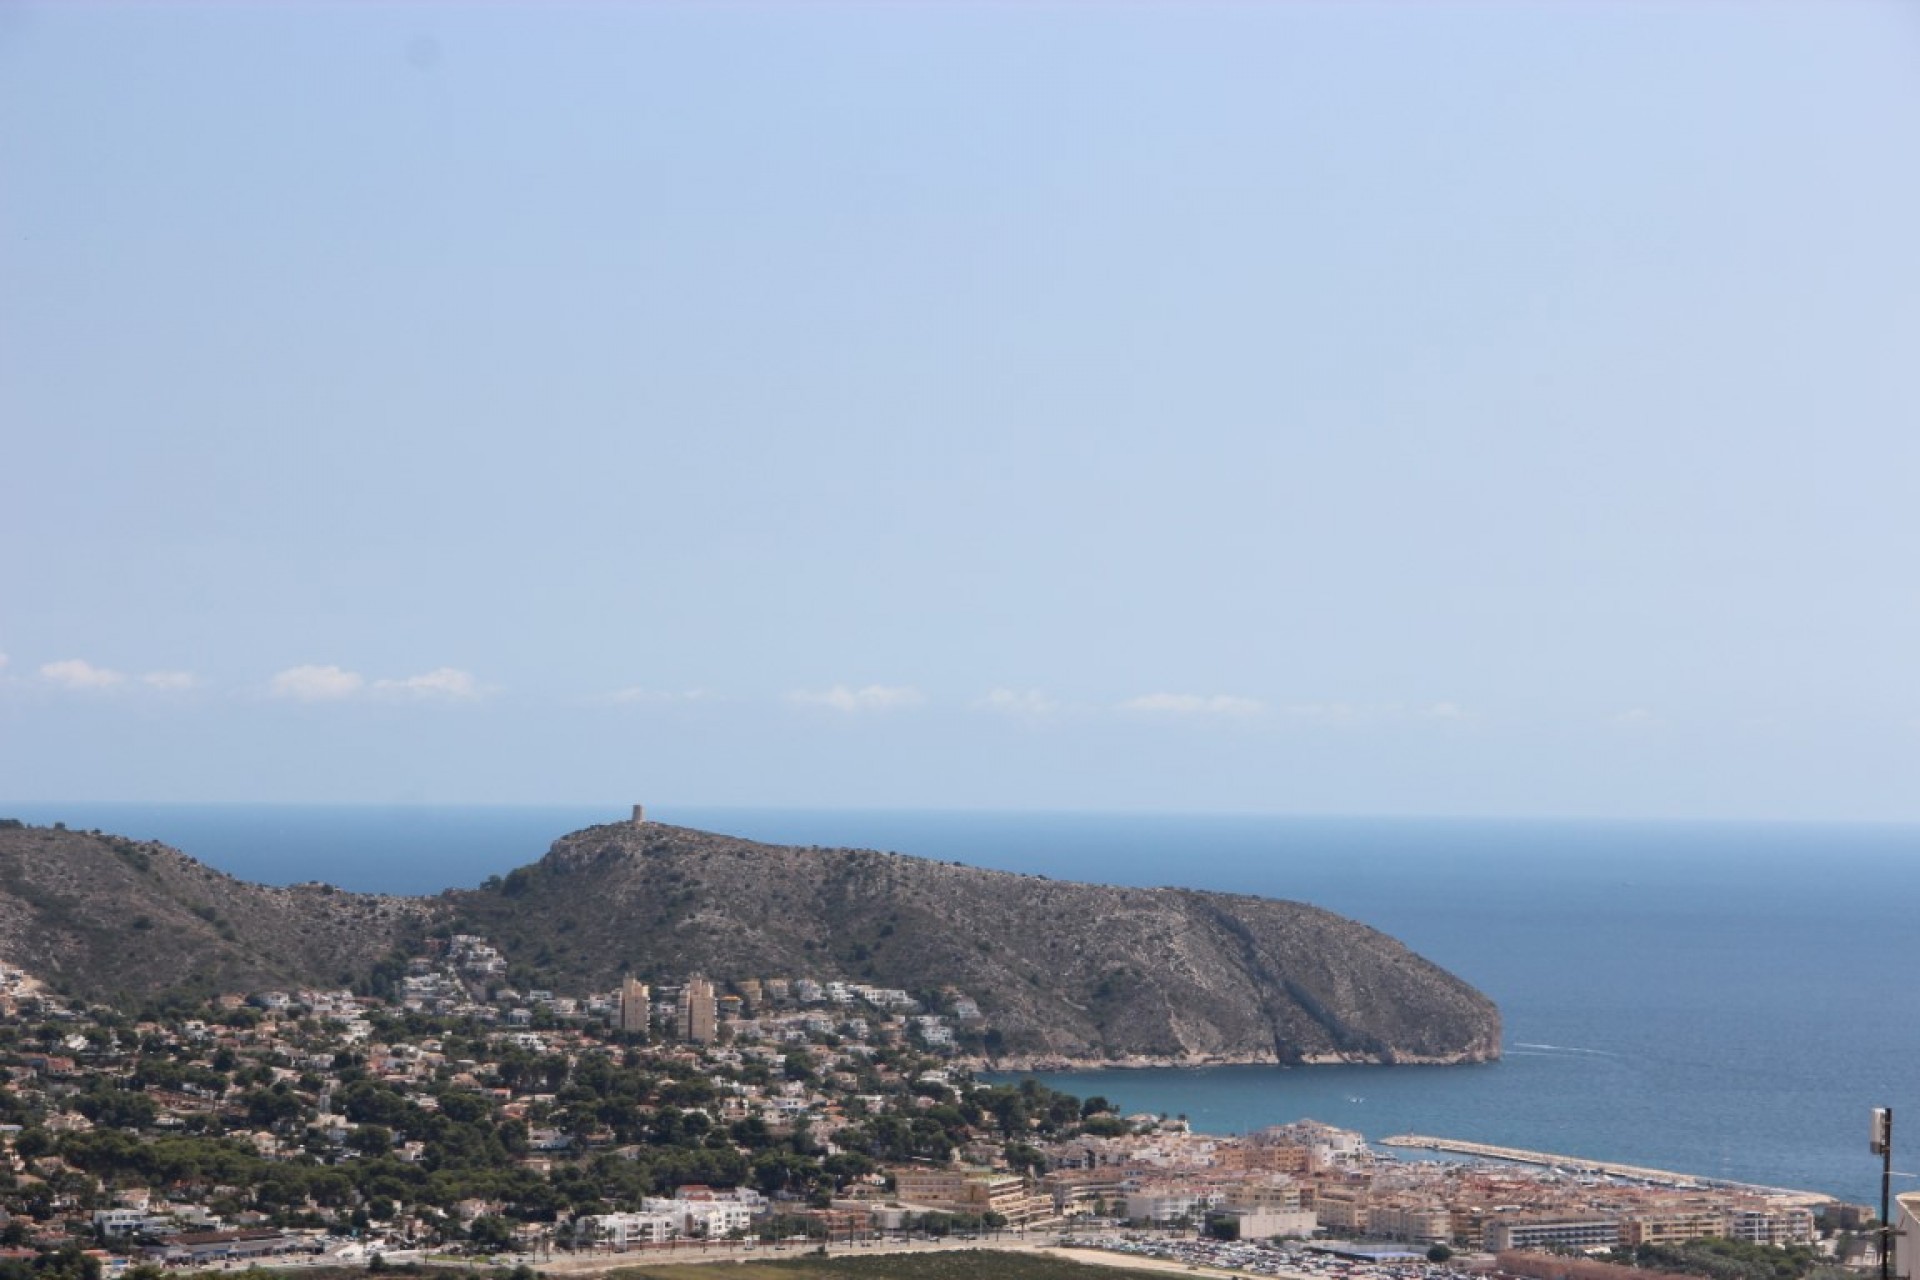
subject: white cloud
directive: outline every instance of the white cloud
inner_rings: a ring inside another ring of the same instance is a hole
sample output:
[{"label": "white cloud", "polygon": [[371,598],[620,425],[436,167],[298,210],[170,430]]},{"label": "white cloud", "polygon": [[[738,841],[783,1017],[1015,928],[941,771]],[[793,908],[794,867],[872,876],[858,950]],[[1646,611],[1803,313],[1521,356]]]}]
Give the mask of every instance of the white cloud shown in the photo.
[{"label": "white cloud", "polygon": [[1288,718],[1322,724],[1346,725],[1353,724],[1376,714],[1356,705],[1342,702],[1288,704],[1284,709],[1284,713]]},{"label": "white cloud", "polygon": [[1453,701],[1442,700],[1422,705],[1410,705],[1398,702],[1354,703],[1339,701],[1292,703],[1279,708],[1279,714],[1288,720],[1315,725],[1343,728],[1428,723],[1463,725],[1478,724],[1482,718],[1478,712]]},{"label": "white cloud", "polygon": [[[47,663],[39,667],[38,674],[46,683],[68,690],[81,691],[96,691],[124,688],[135,682],[148,689],[158,691],[179,691],[197,687],[199,679],[190,672],[176,670],[147,672],[134,678],[120,671],[97,666],[83,659],[74,658]],[[0,668],[5,666],[5,655],[0,655]]]},{"label": "white cloud", "polygon": [[374,690],[381,693],[423,698],[434,698],[448,700],[468,700],[480,697],[482,690],[472,674],[455,668],[443,667],[429,672],[400,679],[381,679],[373,685]]},{"label": "white cloud", "polygon": [[115,687],[125,682],[125,676],[120,672],[95,666],[83,659],[69,659],[43,664],[38,672],[44,680],[67,689],[80,690],[97,690]]},{"label": "white cloud", "polygon": [[1119,707],[1124,711],[1163,715],[1245,718],[1260,714],[1266,707],[1260,700],[1230,695],[1203,695],[1163,693],[1139,696],[1122,702]]},{"label": "white cloud", "polygon": [[282,671],[271,678],[270,687],[271,696],[302,701],[331,701],[349,697],[360,691],[365,682],[362,676],[333,665],[303,665]]},{"label": "white cloud", "polygon": [[979,708],[1006,715],[1031,719],[1049,716],[1061,710],[1062,704],[1038,690],[1021,691],[1004,688],[995,688],[975,704]]},{"label": "white cloud", "polygon": [[464,701],[476,699],[488,692],[471,673],[456,668],[444,667],[402,678],[384,678],[370,682],[359,673],[333,665],[309,664],[288,669],[275,675],[270,682],[270,692],[273,697],[312,702],[344,700],[366,693],[389,699],[401,698],[421,700]]},{"label": "white cloud", "polygon": [[796,690],[787,695],[788,701],[796,705],[823,708],[846,714],[893,711],[918,707],[926,701],[925,696],[914,687],[869,685],[857,690],[841,684],[826,690]]}]

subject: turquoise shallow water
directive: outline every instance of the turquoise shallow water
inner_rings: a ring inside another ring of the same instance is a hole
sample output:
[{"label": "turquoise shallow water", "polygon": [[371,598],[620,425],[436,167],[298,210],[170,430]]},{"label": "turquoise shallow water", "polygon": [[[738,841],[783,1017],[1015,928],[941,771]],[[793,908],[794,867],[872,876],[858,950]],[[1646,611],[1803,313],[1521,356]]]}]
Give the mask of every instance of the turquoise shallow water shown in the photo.
[{"label": "turquoise shallow water", "polygon": [[[1310,1116],[1379,1136],[1410,1130],[1877,1199],[1878,1162],[1866,1152],[1867,1110],[1891,1104],[1909,1133],[1920,1118],[1920,990],[1906,972],[1920,896],[1920,830],[1913,827],[1320,819],[1250,816],[698,810],[659,808],[658,819],[774,841],[862,846],[1075,879],[1191,886],[1309,900],[1382,929],[1481,987],[1502,1006],[1507,1057],[1495,1065],[1455,1068],[1226,1068],[1195,1072],[1123,1071],[1051,1080],[1078,1093],[1101,1092],[1130,1109],[1185,1113],[1203,1130],[1234,1131]],[[352,889],[423,893],[480,880],[537,858],[559,833],[623,816],[618,808],[0,805],[0,815],[162,838],[235,875],[272,882],[322,878]]]}]

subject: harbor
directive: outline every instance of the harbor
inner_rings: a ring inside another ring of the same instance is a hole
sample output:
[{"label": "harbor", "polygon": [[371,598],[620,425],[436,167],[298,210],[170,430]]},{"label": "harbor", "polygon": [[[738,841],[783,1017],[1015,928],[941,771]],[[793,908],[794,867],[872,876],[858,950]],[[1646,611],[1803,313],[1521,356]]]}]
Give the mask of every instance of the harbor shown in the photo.
[{"label": "harbor", "polygon": [[1737,1190],[1775,1197],[1786,1197],[1810,1207],[1834,1202],[1834,1197],[1818,1192],[1767,1186],[1561,1154],[1428,1135],[1404,1134],[1381,1138],[1378,1145],[1406,1149],[1420,1149],[1537,1166],[1574,1173],[1622,1178],[1670,1187]]}]

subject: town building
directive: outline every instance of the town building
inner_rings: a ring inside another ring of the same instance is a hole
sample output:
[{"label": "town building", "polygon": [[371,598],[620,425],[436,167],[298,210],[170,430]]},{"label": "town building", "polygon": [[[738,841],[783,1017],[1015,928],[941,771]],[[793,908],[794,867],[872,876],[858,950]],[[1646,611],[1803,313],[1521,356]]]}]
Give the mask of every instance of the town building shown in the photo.
[{"label": "town building", "polygon": [[714,984],[704,977],[696,975],[689,978],[680,995],[678,1009],[678,1030],[680,1039],[698,1044],[710,1044],[715,1040],[717,1033],[717,1003]]},{"label": "town building", "polygon": [[624,1033],[644,1033],[648,1028],[651,1010],[651,995],[648,985],[640,982],[629,975],[623,981],[619,993],[617,1015],[617,1029]]}]

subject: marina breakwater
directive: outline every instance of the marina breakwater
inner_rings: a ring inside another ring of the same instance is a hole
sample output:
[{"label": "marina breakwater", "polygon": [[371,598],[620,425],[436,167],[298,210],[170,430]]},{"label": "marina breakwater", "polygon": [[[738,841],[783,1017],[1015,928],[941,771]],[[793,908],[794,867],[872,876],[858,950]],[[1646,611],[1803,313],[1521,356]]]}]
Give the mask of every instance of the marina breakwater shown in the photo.
[{"label": "marina breakwater", "polygon": [[1456,1139],[1416,1134],[1404,1134],[1381,1138],[1378,1145],[1407,1149],[1422,1149],[1557,1169],[1575,1173],[1603,1175],[1673,1187],[1741,1190],[1777,1197],[1786,1197],[1810,1207],[1834,1202],[1834,1197],[1822,1193],[1758,1185],[1620,1163]]}]

